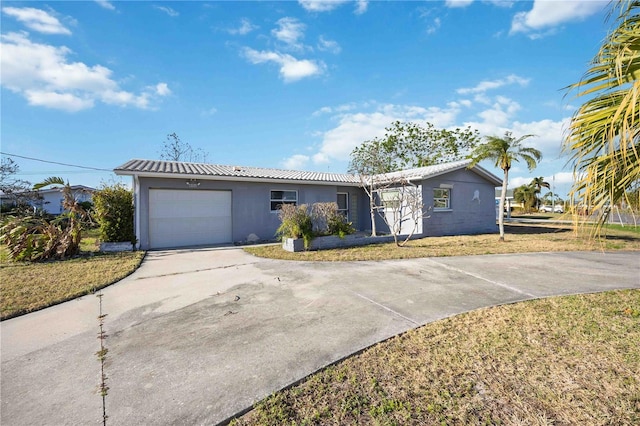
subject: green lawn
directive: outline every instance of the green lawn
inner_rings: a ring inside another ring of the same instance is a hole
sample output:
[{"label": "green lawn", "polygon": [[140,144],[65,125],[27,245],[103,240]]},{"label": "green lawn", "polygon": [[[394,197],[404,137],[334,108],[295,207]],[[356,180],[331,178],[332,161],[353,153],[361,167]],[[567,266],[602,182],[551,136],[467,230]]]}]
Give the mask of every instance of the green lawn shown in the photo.
[{"label": "green lawn", "polygon": [[89,230],[83,237],[81,244],[82,256],[62,261],[38,262],[10,262],[5,245],[0,247],[0,319],[6,319],[40,309],[94,292],[125,277],[137,269],[144,256],[144,252],[99,253],[97,245],[97,230]]},{"label": "green lawn", "polygon": [[561,425],[640,425],[640,289],[594,294],[552,298],[478,310],[426,325],[381,343],[309,377],[302,383],[257,403],[254,410],[231,423],[236,425]]},{"label": "green lawn", "polygon": [[308,251],[295,253],[287,252],[279,245],[245,247],[246,251],[257,256],[285,260],[324,261],[342,261],[375,260],[446,256],[515,253],[561,251],[575,251],[594,250],[599,251],[622,250],[640,250],[640,236],[637,230],[609,228],[603,230],[599,238],[592,239],[588,228],[575,231],[569,226],[549,225],[510,224],[505,226],[506,237],[504,242],[500,242],[496,234],[442,237],[429,237],[411,241],[404,247],[397,247],[394,243],[380,244],[358,247],[317,251]]}]

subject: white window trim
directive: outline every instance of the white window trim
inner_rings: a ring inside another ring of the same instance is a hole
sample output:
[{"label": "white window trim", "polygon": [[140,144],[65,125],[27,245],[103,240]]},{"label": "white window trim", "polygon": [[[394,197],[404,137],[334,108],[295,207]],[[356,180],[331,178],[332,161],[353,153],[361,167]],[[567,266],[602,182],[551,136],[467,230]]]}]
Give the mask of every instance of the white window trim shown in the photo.
[{"label": "white window trim", "polygon": [[[271,189],[270,192],[270,202],[269,200],[270,208],[270,212],[272,213],[276,213],[280,210],[279,209],[271,210],[271,204],[274,202],[281,201],[287,201],[287,204],[293,204],[297,206],[298,204],[299,199],[299,195],[298,190],[288,189]],[[291,203],[291,200],[273,199],[272,197],[272,193],[275,192],[295,192],[296,196],[295,202]]]},{"label": "white window trim", "polygon": [[[443,212],[452,211],[451,204],[451,193],[452,185],[446,185],[446,187],[443,183],[439,188],[433,188],[434,197],[433,198],[433,206],[434,204],[433,211],[436,212]],[[435,197],[435,191],[438,190],[446,190],[448,195],[449,196],[445,197],[447,203],[447,207],[436,207],[436,199],[443,199]]]}]

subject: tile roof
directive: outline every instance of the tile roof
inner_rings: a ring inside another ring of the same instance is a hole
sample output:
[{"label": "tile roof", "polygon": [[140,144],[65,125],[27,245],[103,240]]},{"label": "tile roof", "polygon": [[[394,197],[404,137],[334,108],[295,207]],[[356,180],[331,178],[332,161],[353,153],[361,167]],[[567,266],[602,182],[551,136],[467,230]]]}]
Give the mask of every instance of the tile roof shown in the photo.
[{"label": "tile roof", "polygon": [[133,159],[114,169],[116,174],[133,175],[169,175],[173,174],[185,176],[194,175],[202,178],[211,177],[219,177],[257,180],[287,180],[352,184],[360,184],[359,177],[349,174],[345,174],[321,172],[297,171],[277,169],[197,163],[191,163],[171,161],[147,160]]},{"label": "tile roof", "polygon": [[[471,164],[471,160],[466,159],[457,161],[410,169],[378,175],[375,178],[378,183],[385,184],[400,180],[410,181],[417,180],[423,180],[457,170],[466,168]],[[495,175],[478,165],[469,170],[475,173],[494,183],[496,186],[501,185],[502,181]]]},{"label": "tile roof", "polygon": [[466,167],[472,162],[469,160],[461,160],[458,161],[411,169],[379,175],[375,178],[379,181],[385,182],[386,181],[393,181],[398,179],[413,180],[419,180],[428,178]]},{"label": "tile roof", "polygon": [[[315,172],[251,167],[179,162],[174,161],[146,160],[134,159],[114,169],[115,173],[121,175],[161,176],[178,175],[184,177],[219,178],[245,180],[292,181],[319,183],[331,183],[353,185],[360,185],[360,179],[357,175],[322,172]],[[394,181],[398,179],[413,180],[425,179],[463,168],[466,168],[470,163],[470,159],[395,172],[376,176],[376,180],[381,183]],[[479,166],[475,166],[472,170],[498,185],[502,182],[494,175]]]}]

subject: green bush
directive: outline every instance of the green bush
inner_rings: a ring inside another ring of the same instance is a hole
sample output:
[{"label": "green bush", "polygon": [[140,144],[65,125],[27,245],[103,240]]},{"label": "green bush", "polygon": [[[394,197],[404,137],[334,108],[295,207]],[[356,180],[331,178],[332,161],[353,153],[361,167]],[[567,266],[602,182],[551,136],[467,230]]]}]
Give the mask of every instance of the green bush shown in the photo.
[{"label": "green bush", "polygon": [[336,203],[314,203],[310,208],[306,205],[296,206],[292,204],[286,204],[282,205],[279,211],[279,216],[281,223],[275,234],[281,239],[290,238],[296,239],[303,238],[305,249],[309,247],[311,241],[315,236],[336,235],[343,239],[345,235],[351,234],[355,232],[351,223],[347,221],[345,216],[337,210],[338,207]]},{"label": "green bush", "polygon": [[313,236],[313,226],[311,217],[308,211],[307,205],[296,206],[292,204],[282,204],[278,213],[281,223],[276,232],[276,236],[280,237],[281,239],[290,238],[296,239],[303,238],[305,248],[308,248]]},{"label": "green bush", "polygon": [[100,240],[104,242],[136,242],[134,227],[134,213],[133,196],[132,191],[127,188],[122,184],[117,183],[109,186],[104,185],[97,191],[93,194],[94,216],[100,227]]},{"label": "green bush", "polygon": [[351,222],[348,222],[346,218],[343,214],[337,213],[337,214],[329,218],[329,222],[328,229],[330,235],[336,235],[343,239],[346,235],[353,234],[355,231]]}]

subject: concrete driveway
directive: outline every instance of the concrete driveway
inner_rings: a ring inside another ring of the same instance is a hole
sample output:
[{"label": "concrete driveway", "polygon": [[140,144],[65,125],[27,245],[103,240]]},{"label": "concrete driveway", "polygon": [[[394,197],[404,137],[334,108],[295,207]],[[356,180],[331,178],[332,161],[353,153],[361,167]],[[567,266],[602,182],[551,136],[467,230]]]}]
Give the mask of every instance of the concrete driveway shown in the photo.
[{"label": "concrete driveway", "polygon": [[[108,381],[107,411],[110,424],[125,425],[154,424],[214,424],[225,420],[258,400],[332,362],[386,338],[435,320],[481,307],[555,295],[640,287],[639,253],[548,253],[438,258],[375,262],[318,263],[275,261],[256,258],[236,248],[149,252],[139,271],[103,291],[103,310],[106,316],[108,359],[106,366]],[[98,350],[98,297],[87,296],[58,306],[0,323],[1,351],[1,425],[101,424],[101,398],[96,394],[100,366],[94,353]]]}]

